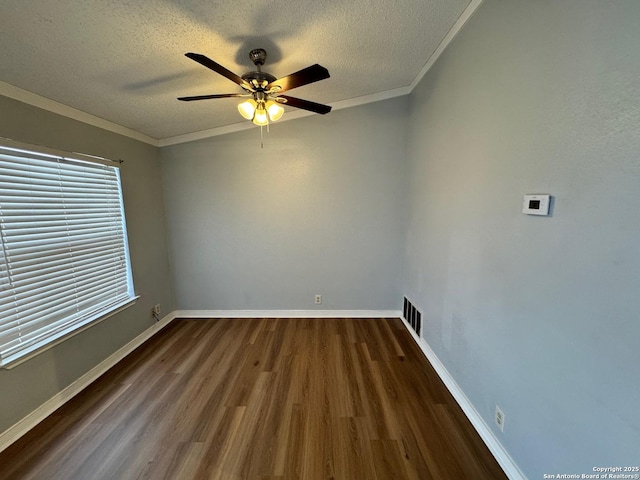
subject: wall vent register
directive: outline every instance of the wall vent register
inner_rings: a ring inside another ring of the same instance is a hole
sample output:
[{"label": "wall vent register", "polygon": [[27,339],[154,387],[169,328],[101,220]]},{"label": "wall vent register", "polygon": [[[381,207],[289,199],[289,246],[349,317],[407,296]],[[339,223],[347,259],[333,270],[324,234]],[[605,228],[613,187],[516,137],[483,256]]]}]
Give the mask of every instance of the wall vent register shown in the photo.
[{"label": "wall vent register", "polygon": [[413,304],[404,296],[403,314],[404,318],[419,337],[421,333],[421,312],[417,310]]}]

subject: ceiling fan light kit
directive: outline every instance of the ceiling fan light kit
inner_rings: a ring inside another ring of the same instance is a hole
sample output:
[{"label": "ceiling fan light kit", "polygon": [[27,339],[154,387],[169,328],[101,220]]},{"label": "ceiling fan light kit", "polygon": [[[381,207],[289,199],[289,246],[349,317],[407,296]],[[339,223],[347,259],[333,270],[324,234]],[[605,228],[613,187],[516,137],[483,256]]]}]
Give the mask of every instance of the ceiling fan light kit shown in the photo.
[{"label": "ceiling fan light kit", "polygon": [[257,70],[239,76],[203,55],[195,53],[185,53],[187,57],[236,83],[243,89],[245,93],[238,93],[203,95],[177,98],[181,101],[191,101],[220,98],[241,97],[250,97],[238,105],[238,110],[242,117],[261,127],[278,120],[283,116],[284,112],[283,104],[321,114],[325,114],[331,112],[331,107],[317,103],[280,94],[285,91],[322,80],[330,77],[328,70],[320,65],[316,64],[279,79],[272,75],[260,69],[266,60],[267,54],[264,49],[254,49],[249,53],[249,57],[255,66]]},{"label": "ceiling fan light kit", "polygon": [[261,126],[267,125],[269,121],[274,122],[280,119],[284,113],[284,108],[274,101],[270,99],[265,101],[264,99],[260,100],[249,99],[243,102],[238,105],[238,111],[245,119],[253,121],[254,124]]}]

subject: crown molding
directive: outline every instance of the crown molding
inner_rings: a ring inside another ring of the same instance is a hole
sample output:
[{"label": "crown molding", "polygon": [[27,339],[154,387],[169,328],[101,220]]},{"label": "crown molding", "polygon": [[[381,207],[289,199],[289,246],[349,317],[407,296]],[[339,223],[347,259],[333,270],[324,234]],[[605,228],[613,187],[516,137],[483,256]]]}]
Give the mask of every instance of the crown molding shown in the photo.
[{"label": "crown molding", "polygon": [[[467,22],[485,0],[472,0],[459,17],[409,86],[343,100],[329,104],[335,110],[353,107],[410,94],[461,30]],[[255,126],[249,122],[242,122],[192,133],[160,139],[158,146],[162,147],[195,141],[250,129]],[[310,112],[302,110],[287,112],[279,122],[283,122],[314,115]]]},{"label": "crown molding", "polygon": [[109,121],[50,99],[25,90],[0,80],[0,95],[16,100],[71,119],[137,140],[155,146],[159,146],[158,140],[131,129]]},{"label": "crown molding", "polygon": [[413,90],[435,63],[440,56],[461,30],[467,22],[485,0],[472,0],[471,2],[458,18],[454,24],[433,53],[410,85],[409,88],[410,92]]},{"label": "crown molding", "polygon": [[[63,116],[144,142],[157,147],[162,147],[185,143],[246,130],[255,127],[251,122],[242,122],[186,134],[156,139],[136,131],[55,101],[19,88],[5,82],[0,81],[0,94]],[[409,86],[343,100],[329,104],[335,110],[353,107],[410,94],[435,63],[440,56],[484,1],[482,0],[472,0],[462,13]],[[280,122],[292,120],[314,115],[311,111],[297,110],[293,112],[287,112]]]},{"label": "crown molding", "polygon": [[[176,136],[164,138],[158,141],[158,146],[163,147],[184,143],[246,130],[256,128],[254,124],[248,121],[214,128],[192,133]],[[390,90],[369,95],[365,95],[340,101],[329,104],[333,110],[338,110],[388,99],[409,94],[410,93],[409,86],[396,89]],[[287,111],[278,124],[292,120],[317,115],[314,113],[303,110]]]}]

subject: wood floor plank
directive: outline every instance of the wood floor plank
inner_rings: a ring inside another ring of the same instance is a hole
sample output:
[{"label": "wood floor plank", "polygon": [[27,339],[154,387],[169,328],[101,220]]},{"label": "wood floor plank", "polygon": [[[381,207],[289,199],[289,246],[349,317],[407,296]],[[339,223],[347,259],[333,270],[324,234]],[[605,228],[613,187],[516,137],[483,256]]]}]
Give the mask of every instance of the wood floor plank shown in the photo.
[{"label": "wood floor plank", "polygon": [[179,319],[160,332],[0,455],[0,477],[4,480],[38,480],[42,479],[95,480],[147,479],[152,480],[319,480],[330,479],[357,480],[502,479],[506,477],[399,319]]},{"label": "wood floor plank", "polygon": [[374,464],[375,466],[376,477],[380,479],[407,478],[407,473],[397,441],[393,440],[371,440]]}]

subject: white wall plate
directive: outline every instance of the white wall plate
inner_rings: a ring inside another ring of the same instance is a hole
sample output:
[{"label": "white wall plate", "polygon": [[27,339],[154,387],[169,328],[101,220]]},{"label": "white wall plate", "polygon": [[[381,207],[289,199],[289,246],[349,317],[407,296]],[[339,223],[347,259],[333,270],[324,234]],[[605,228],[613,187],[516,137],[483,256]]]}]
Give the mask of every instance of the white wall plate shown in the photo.
[{"label": "white wall plate", "polygon": [[528,194],[524,196],[522,213],[532,215],[549,216],[550,198],[551,196],[547,194]]}]

